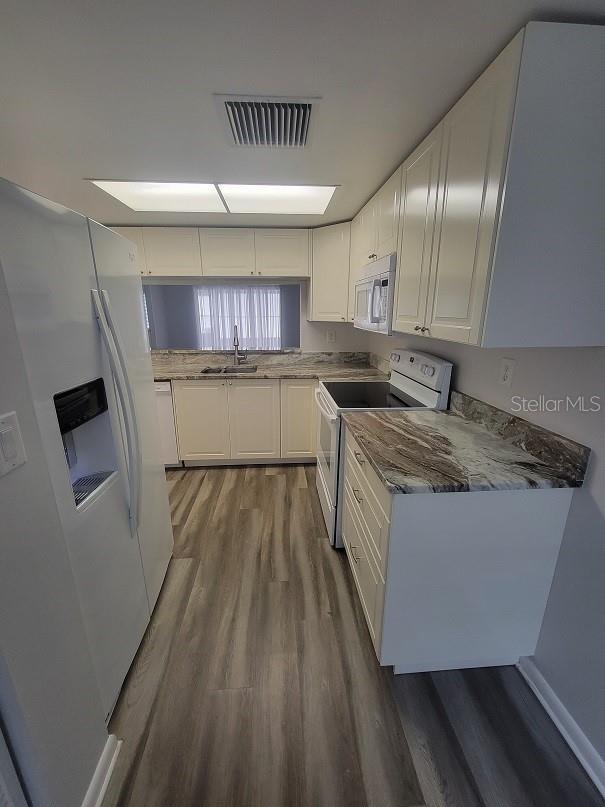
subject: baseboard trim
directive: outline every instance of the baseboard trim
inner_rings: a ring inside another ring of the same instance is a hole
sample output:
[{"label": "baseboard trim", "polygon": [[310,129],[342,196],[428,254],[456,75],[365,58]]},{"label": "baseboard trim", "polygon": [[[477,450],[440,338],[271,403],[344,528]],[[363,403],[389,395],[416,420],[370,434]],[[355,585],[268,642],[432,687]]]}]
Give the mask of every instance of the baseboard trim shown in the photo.
[{"label": "baseboard trim", "polygon": [[531,657],[521,657],[518,662],[517,667],[523,677],[551,718],[576,757],[603,797],[605,797],[605,761],[600,755],[544,677]]},{"label": "baseboard trim", "polygon": [[315,457],[291,457],[289,458],[257,458],[230,460],[187,460],[183,461],[183,468],[216,467],[243,467],[255,465],[256,466],[281,466],[290,465],[313,464],[317,462]]},{"label": "baseboard trim", "polygon": [[102,802],[105,794],[123,741],[118,739],[116,735],[112,734],[108,737],[102,753],[81,806],[82,807],[101,807]]}]

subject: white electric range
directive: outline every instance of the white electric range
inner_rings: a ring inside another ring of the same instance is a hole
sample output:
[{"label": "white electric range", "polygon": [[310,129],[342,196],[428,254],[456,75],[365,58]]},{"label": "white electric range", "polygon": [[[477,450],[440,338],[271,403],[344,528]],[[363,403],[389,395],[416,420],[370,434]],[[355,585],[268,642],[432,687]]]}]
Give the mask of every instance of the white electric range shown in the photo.
[{"label": "white electric range", "polygon": [[340,524],[343,470],[342,431],[341,413],[353,411],[369,411],[393,409],[446,409],[448,405],[452,364],[432,355],[410,350],[394,350],[390,356],[390,377],[388,381],[378,380],[321,381],[316,391],[316,401],[319,412],[316,483],[323,514],[331,544],[338,548],[343,547]]}]

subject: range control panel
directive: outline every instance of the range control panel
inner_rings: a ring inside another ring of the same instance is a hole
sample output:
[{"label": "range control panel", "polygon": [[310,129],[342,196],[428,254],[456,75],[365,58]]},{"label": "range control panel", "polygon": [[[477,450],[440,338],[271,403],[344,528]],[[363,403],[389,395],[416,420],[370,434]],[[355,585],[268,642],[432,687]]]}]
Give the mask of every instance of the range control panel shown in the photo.
[{"label": "range control panel", "polygon": [[402,350],[393,350],[390,355],[390,361],[391,371],[401,374],[435,390],[444,390],[449,388],[452,367],[452,363],[432,355],[416,351]]}]

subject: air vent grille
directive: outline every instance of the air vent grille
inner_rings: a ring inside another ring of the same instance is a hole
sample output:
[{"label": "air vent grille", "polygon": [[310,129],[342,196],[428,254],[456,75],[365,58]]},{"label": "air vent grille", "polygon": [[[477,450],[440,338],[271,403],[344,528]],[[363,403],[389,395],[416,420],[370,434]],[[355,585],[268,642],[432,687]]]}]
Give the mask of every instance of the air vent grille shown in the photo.
[{"label": "air vent grille", "polygon": [[312,106],[310,102],[266,100],[239,100],[224,100],[225,108],[234,142],[237,146],[300,148],[307,144]]}]

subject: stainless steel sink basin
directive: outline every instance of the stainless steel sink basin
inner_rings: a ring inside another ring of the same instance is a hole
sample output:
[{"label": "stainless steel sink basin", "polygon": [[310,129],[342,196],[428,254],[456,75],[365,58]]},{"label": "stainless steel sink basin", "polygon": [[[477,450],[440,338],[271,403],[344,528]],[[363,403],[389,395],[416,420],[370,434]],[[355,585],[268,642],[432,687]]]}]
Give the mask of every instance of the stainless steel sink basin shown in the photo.
[{"label": "stainless steel sink basin", "polygon": [[224,366],[206,367],[201,369],[201,374],[216,375],[224,373],[231,374],[247,374],[256,372],[258,368],[256,365],[228,365]]},{"label": "stainless steel sink basin", "polygon": [[224,372],[230,374],[242,374],[253,373],[257,371],[257,366],[253,365],[244,365],[236,366],[235,365],[224,368]]}]

